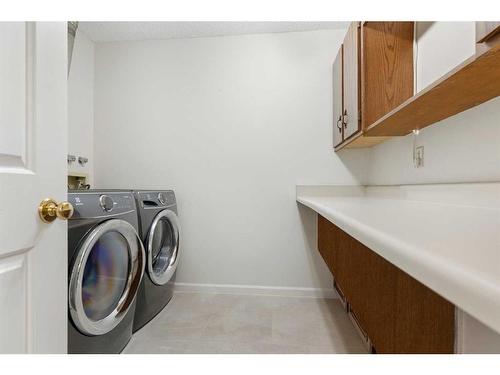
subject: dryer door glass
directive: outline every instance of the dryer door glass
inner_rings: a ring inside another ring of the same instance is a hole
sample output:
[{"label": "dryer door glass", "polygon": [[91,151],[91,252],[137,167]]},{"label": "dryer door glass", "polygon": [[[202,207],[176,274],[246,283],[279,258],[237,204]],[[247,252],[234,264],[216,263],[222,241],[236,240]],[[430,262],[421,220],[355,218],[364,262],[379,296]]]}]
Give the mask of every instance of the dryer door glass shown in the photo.
[{"label": "dryer door glass", "polygon": [[148,239],[148,272],[151,279],[156,285],[162,285],[166,283],[170,280],[174,273],[178,262],[179,236],[179,224],[177,216],[172,210],[164,210],[157,215],[152,223]]},{"label": "dryer door glass", "polygon": [[176,246],[171,223],[166,218],[162,218],[158,223],[155,228],[153,235],[152,251],[153,261],[153,267],[160,271],[169,263],[174,253],[175,246]]},{"label": "dryer door glass", "polygon": [[96,242],[92,248],[88,257],[85,265],[82,283],[82,293],[83,305],[86,315],[92,320],[97,321],[107,317],[116,307],[125,289],[129,272],[129,247],[125,237],[116,231],[110,231],[103,234]]},{"label": "dryer door glass", "polygon": [[76,327],[83,333],[89,335],[99,335],[107,333],[117,326],[127,313],[132,305],[143,274],[145,263],[145,252],[141,241],[134,227],[126,221],[117,219],[112,219],[102,223],[92,230],[84,239],[74,260],[70,277],[69,294],[69,308],[72,319]]}]

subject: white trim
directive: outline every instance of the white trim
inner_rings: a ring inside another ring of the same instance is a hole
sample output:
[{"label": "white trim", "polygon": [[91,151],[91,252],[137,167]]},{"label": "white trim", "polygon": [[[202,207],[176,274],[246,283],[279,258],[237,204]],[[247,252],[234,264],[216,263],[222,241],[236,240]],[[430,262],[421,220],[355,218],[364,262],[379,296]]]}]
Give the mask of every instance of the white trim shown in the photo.
[{"label": "white trim", "polygon": [[274,287],[250,285],[213,284],[181,283],[175,283],[174,289],[176,293],[212,293],[225,294],[248,295],[274,296],[312,298],[325,298],[334,299],[339,298],[334,289],[310,288],[278,287]]}]

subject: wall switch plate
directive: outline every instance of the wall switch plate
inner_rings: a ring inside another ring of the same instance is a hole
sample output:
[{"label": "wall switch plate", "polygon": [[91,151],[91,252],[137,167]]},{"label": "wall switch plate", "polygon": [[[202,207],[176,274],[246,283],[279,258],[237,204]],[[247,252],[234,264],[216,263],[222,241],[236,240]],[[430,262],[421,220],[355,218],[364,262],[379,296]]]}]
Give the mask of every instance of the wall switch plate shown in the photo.
[{"label": "wall switch plate", "polygon": [[419,168],[424,166],[424,146],[420,146],[415,148],[414,163],[415,168]]}]

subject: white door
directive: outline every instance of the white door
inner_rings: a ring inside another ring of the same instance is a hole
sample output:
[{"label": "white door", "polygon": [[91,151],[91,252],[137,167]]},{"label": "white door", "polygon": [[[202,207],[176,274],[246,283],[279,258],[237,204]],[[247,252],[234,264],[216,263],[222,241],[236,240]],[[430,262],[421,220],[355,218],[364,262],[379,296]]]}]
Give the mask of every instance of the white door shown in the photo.
[{"label": "white door", "polygon": [[48,23],[0,22],[0,353],[61,353],[67,351],[67,227],[65,221],[56,220],[50,224],[43,223],[38,214],[38,206],[44,198],[53,198],[60,202],[66,200],[67,106],[67,38],[66,23]]}]

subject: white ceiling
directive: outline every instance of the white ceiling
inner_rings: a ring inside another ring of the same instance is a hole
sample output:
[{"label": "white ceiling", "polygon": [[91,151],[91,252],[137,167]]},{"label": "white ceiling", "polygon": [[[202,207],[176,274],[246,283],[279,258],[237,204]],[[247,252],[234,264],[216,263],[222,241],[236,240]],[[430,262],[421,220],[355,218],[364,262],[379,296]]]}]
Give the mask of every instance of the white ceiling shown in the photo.
[{"label": "white ceiling", "polygon": [[204,37],[249,34],[305,31],[329,29],[344,29],[348,27],[349,22],[80,22],[78,27],[95,42],[159,39],[184,38]]}]

